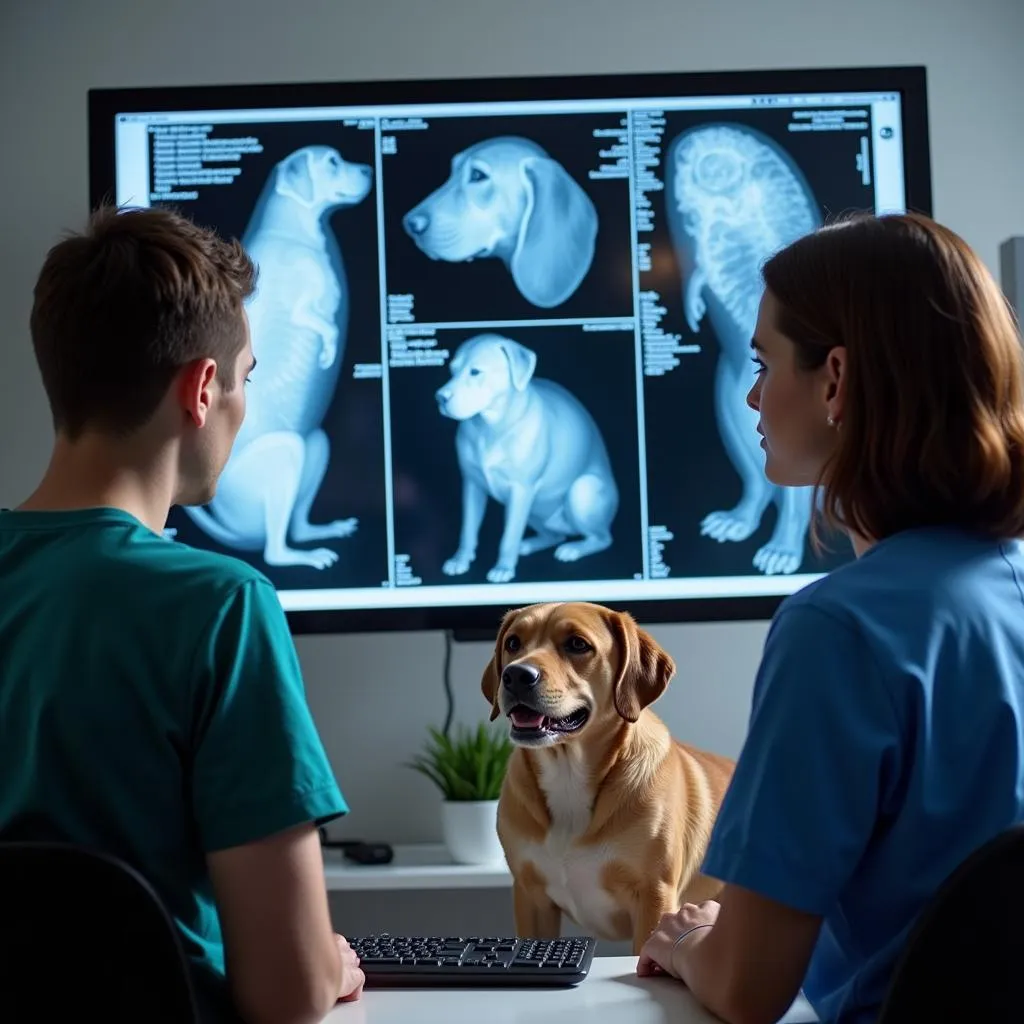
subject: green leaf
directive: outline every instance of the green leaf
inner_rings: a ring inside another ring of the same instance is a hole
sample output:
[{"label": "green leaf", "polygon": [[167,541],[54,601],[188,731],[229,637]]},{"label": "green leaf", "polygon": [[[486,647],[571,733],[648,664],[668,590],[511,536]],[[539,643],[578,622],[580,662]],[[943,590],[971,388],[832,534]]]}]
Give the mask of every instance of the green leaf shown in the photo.
[{"label": "green leaf", "polygon": [[474,730],[462,726],[449,737],[435,727],[428,727],[428,737],[420,754],[407,763],[409,767],[431,780],[447,800],[493,800],[498,798],[513,748],[507,734],[481,721]]}]

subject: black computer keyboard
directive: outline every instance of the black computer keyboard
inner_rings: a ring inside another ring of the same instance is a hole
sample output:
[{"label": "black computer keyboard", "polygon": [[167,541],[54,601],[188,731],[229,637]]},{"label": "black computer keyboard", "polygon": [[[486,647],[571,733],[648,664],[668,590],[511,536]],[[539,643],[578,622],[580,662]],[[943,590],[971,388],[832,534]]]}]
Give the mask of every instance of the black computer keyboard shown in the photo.
[{"label": "black computer keyboard", "polygon": [[347,940],[360,958],[367,987],[404,986],[442,987],[475,986],[535,987],[544,986],[572,986],[581,982],[589,972],[597,941],[591,937],[567,937],[554,940],[510,937],[415,937],[381,934],[351,938]]}]

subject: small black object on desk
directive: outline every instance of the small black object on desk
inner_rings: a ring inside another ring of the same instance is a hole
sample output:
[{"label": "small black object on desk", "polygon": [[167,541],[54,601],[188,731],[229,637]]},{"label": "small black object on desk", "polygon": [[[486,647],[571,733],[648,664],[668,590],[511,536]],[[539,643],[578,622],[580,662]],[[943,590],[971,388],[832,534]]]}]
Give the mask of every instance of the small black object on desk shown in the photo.
[{"label": "small black object on desk", "polygon": [[320,828],[319,833],[322,847],[330,849],[340,849],[347,860],[363,865],[385,865],[392,862],[394,855],[392,845],[381,842],[351,841],[329,840],[325,829]]}]

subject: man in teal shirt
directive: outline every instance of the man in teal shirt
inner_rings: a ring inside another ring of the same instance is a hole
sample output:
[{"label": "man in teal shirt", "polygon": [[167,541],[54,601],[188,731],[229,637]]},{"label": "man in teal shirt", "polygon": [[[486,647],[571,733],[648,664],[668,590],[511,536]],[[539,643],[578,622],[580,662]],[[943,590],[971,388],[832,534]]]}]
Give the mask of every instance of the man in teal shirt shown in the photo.
[{"label": "man in teal shirt", "polygon": [[161,534],[171,505],[209,502],[245,413],[245,382],[254,367],[244,304],[254,288],[256,271],[244,251],[166,210],[97,211],[84,234],[68,237],[50,250],[36,286],[30,333],[57,435],[51,461],[36,491],[15,510],[0,512],[0,839],[52,839],[85,845],[121,857],[149,878],[175,920],[189,958],[203,1020],[285,1024],[320,1020],[337,1000],[359,998],[363,980],[355,954],[331,926],[316,826],[348,812],[305,702],[300,668],[283,612],[270,581],[244,562],[169,541]]}]

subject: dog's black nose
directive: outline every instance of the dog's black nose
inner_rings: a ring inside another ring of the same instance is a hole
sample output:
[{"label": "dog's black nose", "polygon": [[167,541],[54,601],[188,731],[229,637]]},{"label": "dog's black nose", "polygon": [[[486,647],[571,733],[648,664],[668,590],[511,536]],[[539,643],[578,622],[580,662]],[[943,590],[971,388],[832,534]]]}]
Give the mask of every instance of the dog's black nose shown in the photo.
[{"label": "dog's black nose", "polygon": [[538,685],[540,678],[540,671],[534,666],[528,663],[515,663],[506,667],[502,674],[502,684],[513,693],[523,693],[531,691]]},{"label": "dog's black nose", "polygon": [[423,234],[429,226],[429,217],[424,213],[413,211],[406,215],[403,219],[403,225],[406,231],[411,235],[415,237]]}]

